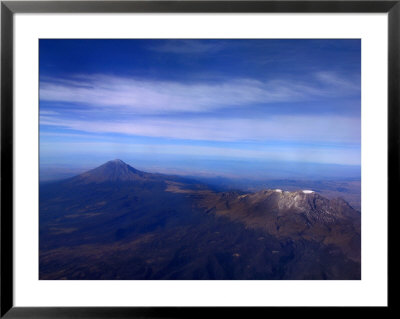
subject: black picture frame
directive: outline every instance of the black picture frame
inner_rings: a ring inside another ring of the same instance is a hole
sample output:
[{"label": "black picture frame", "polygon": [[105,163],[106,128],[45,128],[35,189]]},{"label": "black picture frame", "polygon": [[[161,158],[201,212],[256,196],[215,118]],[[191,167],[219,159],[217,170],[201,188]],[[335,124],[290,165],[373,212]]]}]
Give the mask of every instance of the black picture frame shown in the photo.
[{"label": "black picture frame", "polygon": [[[1,307],[0,316],[7,318],[189,318],[193,317],[241,315],[247,317],[264,316],[279,312],[294,311],[301,315],[310,310],[326,313],[326,307],[288,307],[284,309],[277,307],[250,307],[230,308],[220,307],[216,308],[204,307],[157,307],[153,308],[139,307],[36,307],[32,308],[14,307],[13,298],[13,130],[13,17],[15,13],[107,13],[136,12],[182,13],[240,12],[252,13],[261,12],[280,13],[284,12],[335,13],[388,13],[388,112],[388,205],[389,226],[394,224],[389,221],[398,211],[399,168],[400,120],[400,0],[392,1],[372,1],[368,0],[348,1],[282,1],[273,1],[1,1],[1,266],[1,286],[0,295]],[[389,311],[393,303],[389,294],[388,307],[368,308],[356,309],[371,312]],[[336,307],[328,309],[333,315],[344,308]],[[389,231],[388,241],[390,250],[390,237],[394,233]]]}]

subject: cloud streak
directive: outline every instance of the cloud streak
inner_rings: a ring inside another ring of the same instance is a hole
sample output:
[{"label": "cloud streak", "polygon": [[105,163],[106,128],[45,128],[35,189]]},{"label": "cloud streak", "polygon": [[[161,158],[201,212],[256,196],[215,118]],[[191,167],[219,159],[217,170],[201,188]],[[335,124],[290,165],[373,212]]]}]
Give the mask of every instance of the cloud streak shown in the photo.
[{"label": "cloud streak", "polygon": [[206,41],[190,40],[170,40],[168,41],[164,41],[160,44],[149,47],[149,49],[155,51],[164,53],[181,54],[202,54],[210,52],[214,53],[220,51],[226,47],[223,41],[210,41],[204,42]]},{"label": "cloud streak", "polygon": [[326,72],[313,75],[313,81],[295,81],[276,79],[264,82],[252,79],[226,79],[225,81],[188,83],[180,82],[136,79],[103,75],[81,76],[74,79],[43,79],[40,84],[40,100],[48,102],[58,102],[83,105],[88,107],[100,109],[105,108],[117,111],[139,114],[162,114],[174,112],[207,112],[235,107],[248,107],[255,105],[285,102],[296,102],[318,100],[322,98],[336,98],[344,96],[354,96],[359,94],[359,86],[332,73]]},{"label": "cloud streak", "polygon": [[304,141],[338,143],[359,143],[361,134],[360,119],[347,117],[334,116],[275,116],[268,118],[247,119],[233,118],[207,118],[199,119],[195,117],[188,119],[140,118],[127,121],[113,120],[103,121],[65,119],[46,115],[42,115],[40,121],[42,125],[55,126],[84,132],[107,133],[116,133],[140,136],[165,138],[227,142],[232,141],[256,141],[260,142],[273,140],[278,141]]}]

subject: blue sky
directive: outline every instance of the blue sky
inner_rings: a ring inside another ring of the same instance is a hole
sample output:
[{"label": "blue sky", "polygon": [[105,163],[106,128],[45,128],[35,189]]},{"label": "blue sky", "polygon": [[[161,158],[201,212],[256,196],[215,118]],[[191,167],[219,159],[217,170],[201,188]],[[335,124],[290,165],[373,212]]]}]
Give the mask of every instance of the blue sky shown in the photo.
[{"label": "blue sky", "polygon": [[40,160],[42,169],[51,167],[85,169],[98,165],[110,159],[119,158],[140,169],[194,175],[199,174],[237,176],[280,176],[319,172],[347,175],[359,175],[361,159],[361,88],[360,84],[361,56],[361,40],[70,40],[42,40],[40,44]]}]

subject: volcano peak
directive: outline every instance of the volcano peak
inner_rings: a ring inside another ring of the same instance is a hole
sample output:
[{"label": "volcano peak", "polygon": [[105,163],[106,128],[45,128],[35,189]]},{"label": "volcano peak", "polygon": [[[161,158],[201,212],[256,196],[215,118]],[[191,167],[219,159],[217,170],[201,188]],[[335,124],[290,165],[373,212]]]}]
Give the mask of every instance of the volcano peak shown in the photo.
[{"label": "volcano peak", "polygon": [[106,163],[107,165],[107,163],[114,164],[127,165],[125,162],[119,159],[113,159],[115,160],[111,160]]},{"label": "volcano peak", "polygon": [[124,181],[134,181],[146,178],[146,175],[151,175],[136,169],[119,159],[111,160],[96,168],[77,176],[78,180],[85,183],[92,183]]}]

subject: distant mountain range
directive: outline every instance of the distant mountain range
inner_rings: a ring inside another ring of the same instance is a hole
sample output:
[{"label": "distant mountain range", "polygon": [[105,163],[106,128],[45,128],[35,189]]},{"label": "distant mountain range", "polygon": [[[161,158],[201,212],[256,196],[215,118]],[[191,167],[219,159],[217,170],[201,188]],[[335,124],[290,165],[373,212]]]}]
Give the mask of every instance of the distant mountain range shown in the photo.
[{"label": "distant mountain range", "polygon": [[302,190],[289,192],[282,190],[265,190],[253,193],[235,192],[217,192],[210,187],[193,179],[175,176],[142,172],[119,160],[113,160],[80,175],[65,180],[40,184],[40,279],[184,279],[188,280],[205,279],[361,279],[361,214],[342,199],[328,199],[312,191]]}]

